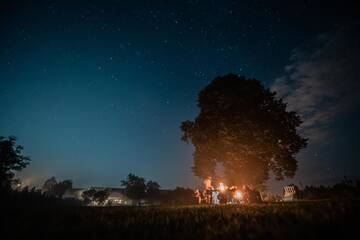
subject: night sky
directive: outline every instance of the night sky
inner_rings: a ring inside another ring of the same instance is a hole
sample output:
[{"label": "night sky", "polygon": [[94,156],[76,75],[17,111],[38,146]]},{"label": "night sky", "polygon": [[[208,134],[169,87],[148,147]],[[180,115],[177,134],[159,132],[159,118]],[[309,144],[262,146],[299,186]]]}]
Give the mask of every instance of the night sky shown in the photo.
[{"label": "night sky", "polygon": [[351,2],[311,1],[209,1],[202,0],[146,1],[97,0],[77,1],[40,1],[2,1],[0,13],[0,136],[15,135],[25,148],[25,153],[33,158],[31,164],[21,175],[26,183],[39,184],[52,175],[60,179],[72,179],[76,187],[99,186],[119,186],[122,179],[130,172],[158,182],[164,188],[179,186],[195,187],[199,183],[192,174],[192,146],[180,141],[180,127],[181,121],[194,119],[199,111],[195,103],[198,92],[217,76],[234,73],[261,80],[265,86],[276,90],[288,103],[289,109],[298,111],[304,120],[301,133],[310,139],[309,147],[298,155],[299,169],[293,183],[328,183],[344,176],[360,176],[359,124],[360,102],[359,26],[358,9]]}]

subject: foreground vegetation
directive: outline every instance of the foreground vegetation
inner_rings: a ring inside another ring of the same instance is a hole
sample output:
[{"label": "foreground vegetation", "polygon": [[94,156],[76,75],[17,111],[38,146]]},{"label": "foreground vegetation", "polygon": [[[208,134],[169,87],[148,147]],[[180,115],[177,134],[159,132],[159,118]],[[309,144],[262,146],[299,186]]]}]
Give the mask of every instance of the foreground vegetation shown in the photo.
[{"label": "foreground vegetation", "polygon": [[36,207],[16,206],[16,208],[2,207],[2,217],[6,216],[5,235],[10,236],[14,239],[20,239],[32,237],[51,239],[56,239],[72,237],[77,237],[81,239],[210,239],[324,239],[337,237],[341,240],[355,232],[360,210],[360,203],[356,201],[344,202],[316,201],[312,202],[284,203],[243,206],[210,206],[196,205],[192,206],[132,207],[86,207],[53,205]]}]

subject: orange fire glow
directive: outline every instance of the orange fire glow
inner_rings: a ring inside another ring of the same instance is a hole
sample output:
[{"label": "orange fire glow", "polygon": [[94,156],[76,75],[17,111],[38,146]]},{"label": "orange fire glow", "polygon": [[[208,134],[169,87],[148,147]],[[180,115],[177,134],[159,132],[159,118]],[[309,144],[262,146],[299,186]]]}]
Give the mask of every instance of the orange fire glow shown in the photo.
[{"label": "orange fire glow", "polygon": [[240,191],[236,191],[234,195],[235,198],[238,199],[242,199],[242,192]]},{"label": "orange fire glow", "polygon": [[226,187],[224,183],[219,183],[219,188],[218,186],[219,191],[224,192],[226,189]]}]

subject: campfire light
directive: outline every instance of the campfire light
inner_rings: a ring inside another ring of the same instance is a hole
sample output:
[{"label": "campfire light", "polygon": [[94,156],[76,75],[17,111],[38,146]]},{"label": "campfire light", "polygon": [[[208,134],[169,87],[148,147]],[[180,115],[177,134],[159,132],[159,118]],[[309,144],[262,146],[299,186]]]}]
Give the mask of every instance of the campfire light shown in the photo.
[{"label": "campfire light", "polygon": [[234,197],[238,199],[242,199],[242,192],[241,191],[237,191],[236,190],[235,195]]},{"label": "campfire light", "polygon": [[221,182],[218,183],[217,187],[213,187],[211,183],[212,183],[212,177],[206,177],[203,182],[205,188],[202,192],[198,189],[194,191],[194,195],[197,199],[199,204],[203,203],[210,204],[245,204],[247,197],[247,189],[243,185],[242,189],[235,185],[231,185],[227,186],[225,183]]},{"label": "campfire light", "polygon": [[206,177],[208,178],[204,179],[204,183],[203,181],[205,188],[206,189],[209,190],[207,189],[212,189],[213,188],[212,185],[212,178],[210,177]]},{"label": "campfire light", "polygon": [[219,188],[218,189],[222,192],[224,192],[226,189],[226,185],[225,187],[224,183],[219,183]]}]

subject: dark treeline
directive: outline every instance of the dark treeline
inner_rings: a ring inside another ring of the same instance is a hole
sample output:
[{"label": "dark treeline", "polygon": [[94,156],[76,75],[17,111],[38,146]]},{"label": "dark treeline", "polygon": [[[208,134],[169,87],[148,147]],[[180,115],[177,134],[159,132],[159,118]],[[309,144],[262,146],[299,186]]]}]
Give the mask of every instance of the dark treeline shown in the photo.
[{"label": "dark treeline", "polygon": [[[67,180],[58,181],[54,176],[45,181],[41,190],[34,188],[30,189],[21,185],[21,181],[15,177],[15,172],[20,171],[30,163],[30,158],[22,154],[23,147],[17,144],[14,136],[8,137],[0,137],[0,189],[2,199],[10,204],[15,204],[19,205],[23,204],[35,206],[37,205],[42,206],[49,204],[78,205],[88,205],[94,202],[101,206],[111,205],[106,201],[111,194],[112,189],[104,188],[100,189],[90,188],[86,190],[82,193],[81,198],[74,198],[68,197],[64,199],[64,194],[68,191],[73,189],[73,181]],[[158,205],[162,204],[169,205],[194,204],[196,201],[193,189],[179,187],[169,190],[162,190],[158,183],[130,173],[125,180],[121,181],[118,189],[122,190],[125,196],[133,201],[133,205]],[[360,199],[360,181],[344,178],[342,181],[332,186],[306,186],[301,189],[294,185],[296,192],[296,199],[301,200],[306,200],[329,199],[335,200],[350,199]]]},{"label": "dark treeline", "polygon": [[[111,193],[111,189],[105,189],[101,190],[89,189],[83,192],[81,200],[74,198],[64,198],[52,194],[48,192],[44,192],[40,189],[24,187],[24,188],[13,190],[2,191],[2,201],[8,206],[24,207],[28,206],[35,207],[41,207],[61,205],[66,206],[87,206],[91,201],[98,202],[100,206],[107,206],[104,202]],[[174,189],[158,191],[159,193],[150,197],[145,196],[142,200],[146,202],[147,205],[180,205],[195,204],[194,191],[189,188],[177,187]],[[140,203],[136,205],[143,205]]]},{"label": "dark treeline", "polygon": [[332,186],[322,186],[324,185],[316,186],[306,186],[302,189],[297,188],[297,192],[296,197],[299,199],[307,200],[326,199],[334,199],[332,200],[340,199],[338,200],[345,199],[360,199],[360,180],[350,180],[345,177],[341,182],[337,183]]},{"label": "dark treeline", "polygon": [[135,175],[130,173],[127,177],[127,179],[122,181],[122,185],[124,188],[126,196],[136,201],[145,200],[152,204],[156,203],[159,204],[191,204],[195,203],[194,190],[186,188],[178,187],[173,190],[160,190],[160,185],[156,182],[151,180],[146,182],[144,178]]},{"label": "dark treeline", "polygon": [[[91,202],[95,202],[99,205],[103,205],[111,193],[111,189],[107,188],[101,189],[89,188],[82,193],[81,198],[64,198],[66,192],[73,189],[73,182],[69,179],[58,181],[54,176],[45,181],[41,189],[36,189],[35,187],[30,190],[28,186],[22,186],[20,179],[15,178],[15,172],[19,172],[29,164],[31,160],[29,157],[23,155],[23,147],[17,144],[15,136],[3,137],[0,136],[0,191],[4,205],[2,206],[14,205],[18,207],[25,206],[73,205],[87,205]],[[143,178],[130,173],[125,180],[121,181],[121,188],[126,196],[139,205],[145,201],[147,205],[158,204],[190,204],[194,203],[194,195],[192,189],[178,187],[172,190],[160,190],[160,185],[156,182],[151,180],[147,181]]]},{"label": "dark treeline", "polygon": [[22,188],[24,189],[19,190],[2,192],[2,200],[4,204],[3,206],[10,207],[8,206],[13,206],[17,208],[40,207],[65,206],[79,206],[83,205],[82,201],[75,199],[64,199],[52,196],[49,196],[41,192],[41,190],[33,188],[31,190],[27,187]]}]

